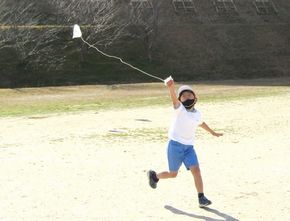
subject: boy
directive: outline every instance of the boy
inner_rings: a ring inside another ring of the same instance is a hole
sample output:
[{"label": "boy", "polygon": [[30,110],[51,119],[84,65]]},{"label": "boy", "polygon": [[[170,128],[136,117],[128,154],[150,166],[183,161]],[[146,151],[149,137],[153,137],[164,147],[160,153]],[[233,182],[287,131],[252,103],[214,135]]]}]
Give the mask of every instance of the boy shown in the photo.
[{"label": "boy", "polygon": [[155,189],[159,180],[160,179],[175,178],[182,163],[186,166],[187,170],[190,170],[193,175],[196,189],[197,189],[199,206],[201,208],[205,207],[211,204],[211,201],[206,198],[204,194],[201,174],[197,157],[194,149],[195,129],[199,126],[209,132],[214,136],[218,137],[224,135],[221,133],[217,133],[210,128],[206,123],[201,121],[201,113],[193,107],[197,101],[197,98],[193,90],[189,86],[185,85],[181,86],[178,91],[178,98],[175,92],[174,82],[172,79],[166,83],[169,90],[174,109],[175,109],[175,116],[169,131],[169,140],[167,152],[169,172],[165,171],[157,174],[152,170],[148,171],[149,185]]}]

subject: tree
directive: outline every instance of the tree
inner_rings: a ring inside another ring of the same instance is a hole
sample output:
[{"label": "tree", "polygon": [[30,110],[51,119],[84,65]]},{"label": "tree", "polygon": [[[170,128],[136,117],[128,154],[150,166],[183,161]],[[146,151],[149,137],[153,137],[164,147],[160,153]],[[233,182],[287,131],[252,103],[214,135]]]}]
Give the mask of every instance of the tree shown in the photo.
[{"label": "tree", "polygon": [[71,40],[72,25],[78,23],[81,27],[86,40],[92,44],[106,50],[116,42],[125,37],[127,37],[143,39],[147,54],[148,60],[152,61],[152,51],[158,31],[159,0],[150,0],[150,7],[140,7],[140,1],[135,4],[133,0],[53,0],[49,1],[43,0],[0,0],[0,22],[1,26],[0,45],[0,50],[12,49],[16,52],[19,69],[33,70],[37,73],[44,72],[48,73],[54,70],[61,70],[69,54],[80,51],[81,57],[88,52],[86,46],[80,43]]},{"label": "tree", "polygon": [[[4,50],[8,48],[13,48],[18,56],[17,59],[25,69],[43,70],[47,71],[60,69],[66,58],[66,49],[72,44],[71,37],[71,32],[73,24],[77,23],[81,25],[88,41],[99,46],[107,47],[126,34],[126,30],[129,21],[127,16],[123,16],[126,11],[123,4],[121,4],[117,1],[103,0],[53,0],[49,1],[43,0],[1,0],[0,5],[0,21],[1,25],[0,50]],[[83,53],[87,50],[80,46]]]},{"label": "tree", "polygon": [[126,29],[129,24],[127,23],[129,22],[126,16],[124,16],[124,4],[120,4],[120,2],[115,0],[53,0],[49,2],[54,11],[57,11],[58,17],[58,22],[69,25],[76,24],[82,25],[86,34],[86,39],[95,44],[105,46],[111,45],[112,43],[126,34]]},{"label": "tree", "polygon": [[156,0],[132,0],[131,3],[131,25],[136,28],[132,31],[135,32],[135,37],[143,38],[147,53],[147,57],[149,61],[152,61],[152,51],[154,44],[156,41],[158,35],[159,15],[160,5],[160,1]]}]

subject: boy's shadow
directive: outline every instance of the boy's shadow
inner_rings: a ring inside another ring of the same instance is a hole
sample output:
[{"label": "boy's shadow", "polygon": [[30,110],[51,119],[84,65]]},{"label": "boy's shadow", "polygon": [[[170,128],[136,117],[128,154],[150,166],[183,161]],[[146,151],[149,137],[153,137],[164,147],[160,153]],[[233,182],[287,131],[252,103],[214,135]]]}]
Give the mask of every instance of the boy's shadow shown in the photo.
[{"label": "boy's shadow", "polygon": [[227,214],[221,212],[217,210],[209,208],[204,208],[204,210],[205,210],[223,218],[224,219],[215,219],[210,217],[198,215],[192,213],[188,213],[180,210],[171,206],[167,205],[165,205],[164,208],[170,211],[175,214],[188,216],[193,218],[200,219],[207,221],[239,221],[239,220]]}]

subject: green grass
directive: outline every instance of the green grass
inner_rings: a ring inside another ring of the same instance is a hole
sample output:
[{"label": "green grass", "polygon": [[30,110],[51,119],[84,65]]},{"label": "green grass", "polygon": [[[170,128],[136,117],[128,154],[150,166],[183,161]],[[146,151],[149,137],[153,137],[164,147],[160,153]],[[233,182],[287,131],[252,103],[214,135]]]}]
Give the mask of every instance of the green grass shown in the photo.
[{"label": "green grass", "polygon": [[[16,89],[18,90],[4,89],[0,89],[0,117],[17,116],[28,116],[42,114],[87,111],[95,111],[113,109],[122,109],[149,106],[163,106],[170,105],[170,100],[167,89],[161,84],[129,84],[127,85],[101,86],[86,86],[64,87],[36,88]],[[227,85],[197,84],[193,86],[198,94],[199,102],[203,103],[216,102],[222,102],[271,96],[282,96],[286,93],[290,93],[290,87],[286,86],[249,86]]]},{"label": "green grass", "polygon": [[290,88],[284,87],[261,87],[263,88],[257,87],[253,87],[255,88],[249,87],[251,88],[247,88],[241,89],[239,88],[230,90],[214,92],[211,94],[203,94],[199,97],[200,102],[206,102],[204,103],[211,102],[221,102],[238,100],[247,99],[259,98],[260,97],[279,96],[290,92]]},{"label": "green grass", "polygon": [[103,99],[103,98],[92,100],[74,100],[62,101],[40,102],[29,103],[9,104],[1,104],[0,111],[0,117],[15,116],[26,116],[38,114],[61,113],[65,112],[69,112],[88,111],[92,110],[99,111],[97,110],[120,109],[137,107],[160,105],[162,105],[168,102],[168,97],[147,97],[149,98],[136,97],[128,98],[114,99]]}]

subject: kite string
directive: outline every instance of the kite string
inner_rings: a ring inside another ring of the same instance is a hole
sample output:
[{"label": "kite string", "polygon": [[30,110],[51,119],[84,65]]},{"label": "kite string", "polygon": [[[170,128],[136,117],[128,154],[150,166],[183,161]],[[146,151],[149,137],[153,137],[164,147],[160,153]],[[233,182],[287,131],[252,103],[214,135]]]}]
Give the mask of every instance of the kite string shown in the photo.
[{"label": "kite string", "polygon": [[90,44],[81,37],[82,41],[90,47],[94,48],[96,50],[103,55],[107,57],[116,59],[120,61],[122,63],[142,73],[150,77],[154,78],[163,82],[165,81],[163,79],[148,73],[128,63],[122,60],[122,58],[116,56],[110,55],[100,50],[96,47],[95,46]]}]

